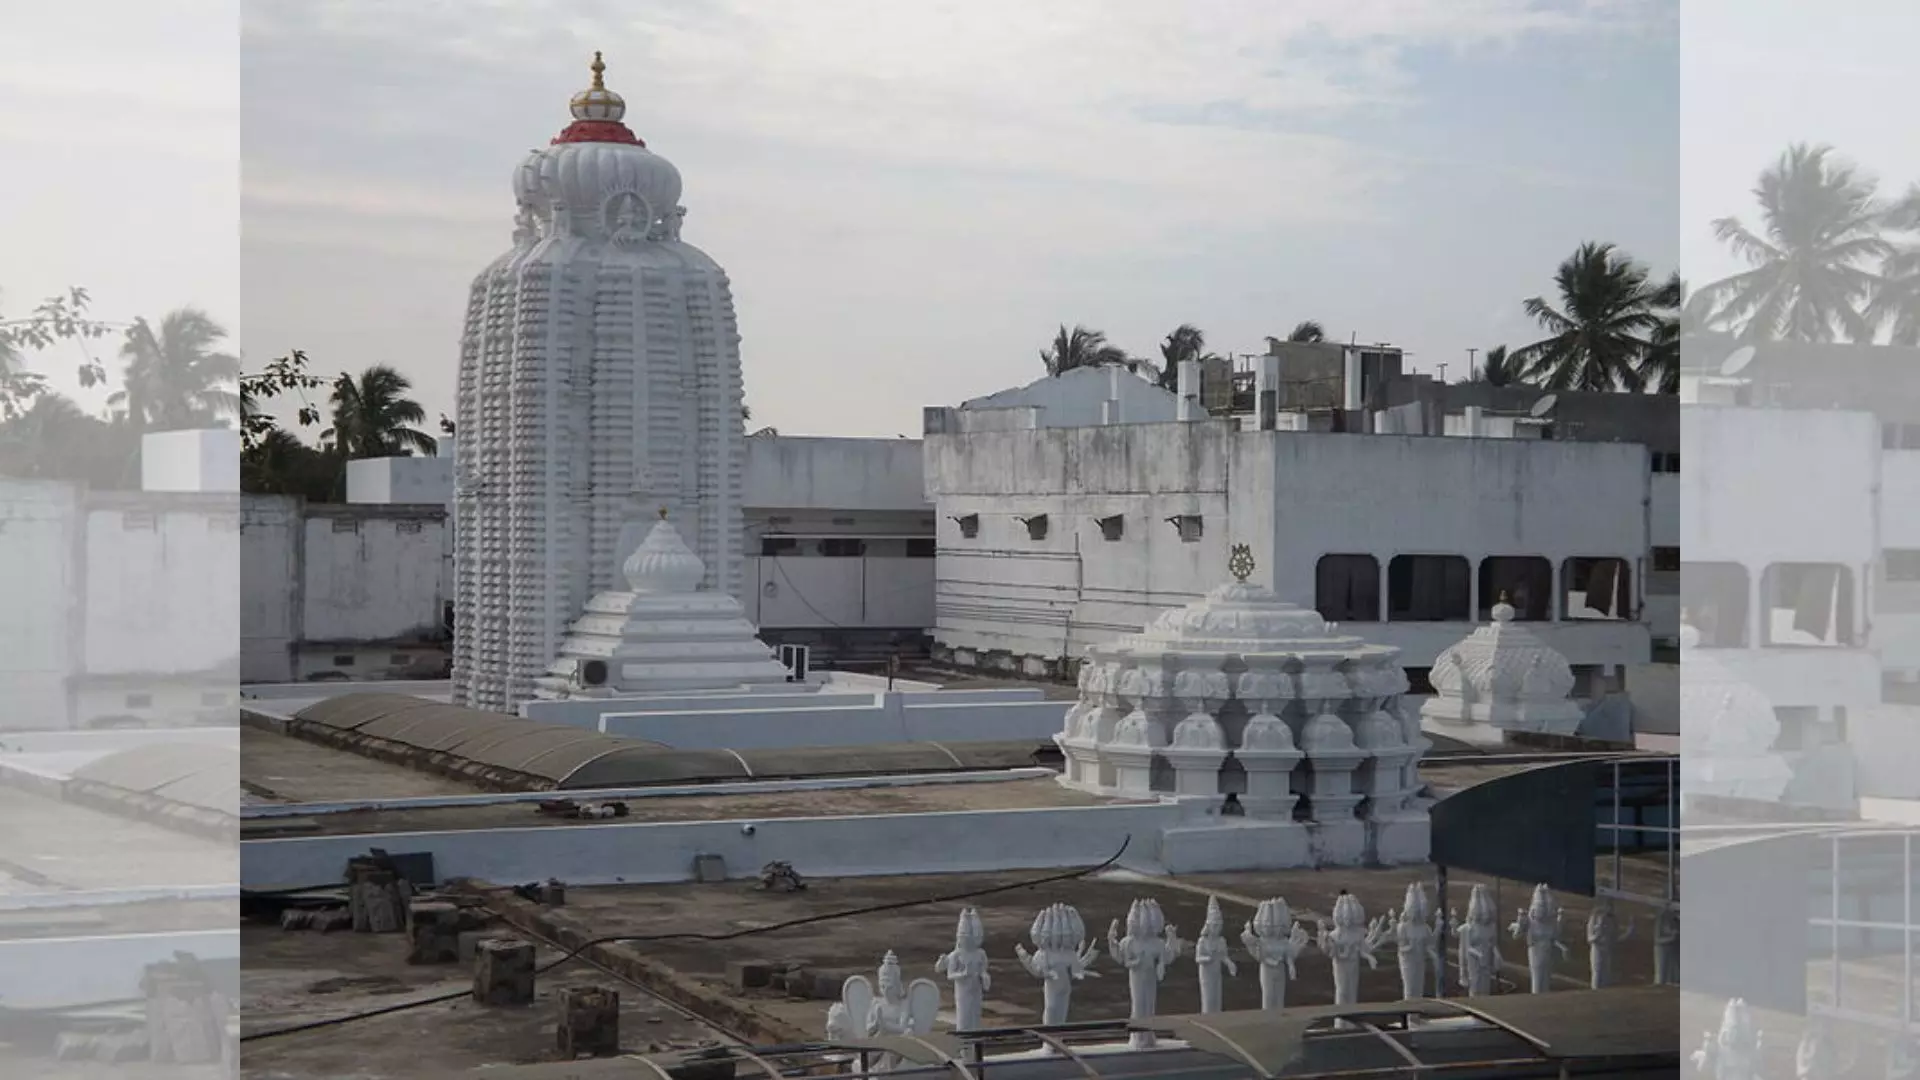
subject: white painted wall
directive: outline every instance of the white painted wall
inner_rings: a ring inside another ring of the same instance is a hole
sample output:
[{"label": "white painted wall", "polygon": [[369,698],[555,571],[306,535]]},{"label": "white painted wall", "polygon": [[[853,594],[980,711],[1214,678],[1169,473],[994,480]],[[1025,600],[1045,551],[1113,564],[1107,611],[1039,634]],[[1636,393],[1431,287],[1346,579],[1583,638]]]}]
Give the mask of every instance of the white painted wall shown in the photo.
[{"label": "white painted wall", "polygon": [[240,630],[240,577],[235,571],[242,557],[237,496],[176,501],[104,492],[90,500],[85,522],[85,665],[89,675],[173,674],[214,670],[233,661]]},{"label": "white painted wall", "polygon": [[[671,883],[691,880],[695,855],[720,854],[731,879],[752,878],[771,860],[787,861],[812,878],[891,876],[1062,868],[1097,863],[1116,853],[1131,838],[1123,865],[1152,867],[1161,830],[1181,820],[1177,805],[1155,804],[962,812],[754,820],[750,836],[739,821],[673,822],[384,834],[376,841],[388,850],[433,853],[436,875],[509,883],[553,877],[578,885]],[[241,844],[242,888],[258,889],[302,885],[336,878],[348,857],[366,854],[367,836],[326,836],[247,841]]]},{"label": "white painted wall", "polygon": [[800,510],[932,512],[923,484],[922,444],[919,439],[845,438],[764,436],[747,439],[743,505],[749,519],[760,513]]},{"label": "white painted wall", "polygon": [[[1233,541],[1253,544],[1260,578],[1291,602],[1313,606],[1316,563],[1324,553],[1374,553],[1384,577],[1392,556],[1401,552],[1461,554],[1473,561],[1499,554],[1547,556],[1558,571],[1568,556],[1616,556],[1641,566],[1648,547],[1646,450],[1638,445],[1294,432],[1245,432],[1232,422],[1204,422],[927,437],[927,486],[939,507],[940,547],[936,572],[937,640],[970,663],[993,651],[1042,660],[1077,657],[1087,645],[1139,630],[1158,611],[1178,606],[1227,580],[1226,555]],[[1644,663],[1650,658],[1650,634],[1643,623],[1575,621],[1536,627],[1576,665]],[[1381,623],[1348,627],[1373,641],[1401,647],[1408,666],[1423,666],[1473,629],[1470,623]],[[1185,541],[1169,520],[1181,514],[1202,518],[1200,537]],[[1122,537],[1107,541],[1099,519],[1123,516]],[[1044,514],[1048,536],[1036,541],[1022,519]],[[956,519],[977,514],[978,534],[969,539]]]},{"label": "white painted wall", "polygon": [[355,460],[347,462],[347,503],[355,504],[451,505],[454,494],[453,457],[447,456],[424,457],[406,456]]},{"label": "white painted wall", "polygon": [[305,537],[300,500],[292,497],[248,495],[241,499],[240,613],[241,643],[241,678],[243,682],[284,682],[293,678],[295,646],[302,634],[299,619],[302,580],[301,547]]},{"label": "white painted wall", "polygon": [[142,489],[151,492],[204,493],[238,493],[241,438],[237,429],[208,429],[150,433],[143,436],[141,449]]},{"label": "white painted wall", "polygon": [[[1024,386],[965,401],[960,407],[961,423],[968,423],[965,414],[973,410],[1038,409],[1032,423],[1041,428],[1081,427],[1102,424],[1103,403],[1110,399],[1119,401],[1121,423],[1161,423],[1176,420],[1179,397],[1148,379],[1113,366],[1094,368],[1077,368],[1059,376],[1048,376]],[[1007,430],[997,425],[989,425],[989,429]]]},{"label": "white painted wall", "polygon": [[63,728],[71,722],[66,680],[79,668],[83,646],[73,606],[80,589],[78,561],[75,556],[82,519],[77,488],[65,484],[0,478],[0,687],[0,729]]},{"label": "white painted wall", "polygon": [[872,556],[856,558],[748,556],[745,560],[746,593],[741,599],[750,622],[763,629],[810,628],[879,628],[921,631],[934,625],[934,559]]}]

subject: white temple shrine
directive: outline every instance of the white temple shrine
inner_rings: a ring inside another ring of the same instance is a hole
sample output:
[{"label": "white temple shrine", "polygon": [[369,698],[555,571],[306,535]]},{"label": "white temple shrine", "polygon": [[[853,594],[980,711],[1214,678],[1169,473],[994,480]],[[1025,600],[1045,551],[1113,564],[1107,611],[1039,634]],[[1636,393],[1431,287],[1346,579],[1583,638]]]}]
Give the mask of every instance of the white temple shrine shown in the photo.
[{"label": "white temple shrine", "polygon": [[1691,800],[1701,795],[1771,802],[1780,802],[1795,774],[1792,767],[1775,745],[1782,727],[1769,697],[1714,658],[1712,650],[1699,650],[1700,633],[1682,614],[1681,639],[1682,674],[1680,692],[1684,722],[1681,733],[1680,779],[1683,798]]},{"label": "white temple shrine", "polygon": [[1429,677],[1436,694],[1421,706],[1422,727],[1429,732],[1474,745],[1504,746],[1509,731],[1569,737],[1577,733],[1586,711],[1570,697],[1576,682],[1569,662],[1523,622],[1514,622],[1515,610],[1503,595],[1492,609],[1492,621],[1439,655]]},{"label": "white temple shrine", "polygon": [[727,593],[701,589],[706,569],[662,511],[660,519],[622,566],[628,588],[596,594],[562,640],[558,659],[536,683],[536,697],[542,700],[606,698],[665,691],[730,689],[787,682],[789,672],[759,638],[739,602]]},{"label": "white temple shrine", "polygon": [[512,713],[558,656],[568,625],[596,594],[619,588],[622,561],[643,536],[656,507],[668,506],[704,567],[702,583],[720,595],[740,590],[744,443],[739,339],[728,277],[712,258],[681,240],[681,174],[624,125],[625,103],[603,80],[604,65],[596,53],[591,87],[571,99],[572,124],[520,162],[512,183],[518,210],[511,247],[474,279],[462,344],[457,395],[459,438],[455,476],[455,641],[451,665],[455,703]]},{"label": "white temple shrine", "polygon": [[1080,696],[1056,741],[1065,756],[1065,785],[1114,797],[1171,797],[1195,809],[1192,824],[1168,828],[1162,835],[1162,863],[1191,870],[1218,864],[1246,867],[1249,851],[1261,851],[1262,868],[1421,862],[1428,854],[1429,824],[1417,764],[1428,743],[1400,707],[1408,684],[1396,650],[1337,633],[1315,612],[1282,602],[1268,589],[1245,580],[1255,567],[1248,547],[1236,544],[1230,567],[1236,579],[1183,608],[1163,613],[1141,633],[1091,647],[1080,669]]}]

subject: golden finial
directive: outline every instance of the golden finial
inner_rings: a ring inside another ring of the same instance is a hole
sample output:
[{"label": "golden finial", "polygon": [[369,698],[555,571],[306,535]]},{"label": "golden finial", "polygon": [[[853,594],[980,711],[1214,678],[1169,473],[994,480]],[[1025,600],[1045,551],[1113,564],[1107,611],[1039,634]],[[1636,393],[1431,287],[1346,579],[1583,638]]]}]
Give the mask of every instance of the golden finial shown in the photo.
[{"label": "golden finial", "polygon": [[669,511],[667,507],[663,506],[659,508],[658,513],[659,519],[664,522],[668,519]]},{"label": "golden finial", "polygon": [[605,90],[603,78],[606,68],[600,51],[596,51],[590,69],[592,73],[592,90]]},{"label": "golden finial", "polygon": [[1255,569],[1255,562],[1249,545],[1243,543],[1232,545],[1228,562],[1228,569],[1237,581],[1244,583]]}]

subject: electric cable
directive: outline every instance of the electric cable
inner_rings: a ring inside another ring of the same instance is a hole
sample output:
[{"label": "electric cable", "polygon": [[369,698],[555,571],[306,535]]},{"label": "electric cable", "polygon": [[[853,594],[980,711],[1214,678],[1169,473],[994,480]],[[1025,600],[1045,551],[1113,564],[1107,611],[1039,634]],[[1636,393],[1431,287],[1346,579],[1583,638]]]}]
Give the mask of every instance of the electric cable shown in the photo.
[{"label": "electric cable", "polygon": [[[606,944],[681,941],[719,942],[874,914],[966,900],[1085,878],[1113,867],[1125,853],[1132,839],[1129,833],[1115,853],[1097,865],[993,887],[916,898],[808,916],[779,923],[720,933],[679,933],[603,936],[585,942],[535,970],[541,976],[575,959],[588,950]],[[373,1009],[245,1035],[239,1040],[244,1043],[322,1029],[470,997],[471,991],[465,989]]]}]

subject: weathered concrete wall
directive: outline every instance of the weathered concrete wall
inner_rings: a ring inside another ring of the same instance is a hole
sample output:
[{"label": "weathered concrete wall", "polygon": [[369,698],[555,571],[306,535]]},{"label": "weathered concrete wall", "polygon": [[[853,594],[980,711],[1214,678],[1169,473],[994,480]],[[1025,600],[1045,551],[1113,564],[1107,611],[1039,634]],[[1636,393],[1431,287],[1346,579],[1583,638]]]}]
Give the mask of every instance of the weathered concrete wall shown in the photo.
[{"label": "weathered concrete wall", "polygon": [[352,504],[451,505],[454,493],[454,459],[448,455],[431,457],[391,457],[349,461],[346,467],[347,503]]},{"label": "weathered concrete wall", "polygon": [[80,590],[81,512],[79,490],[67,484],[0,479],[0,698],[0,729],[64,728],[71,722],[67,679],[79,669],[83,647],[82,624],[72,602]]},{"label": "weathered concrete wall", "polygon": [[0,941],[0,997],[10,1008],[32,1010],[142,999],[141,983],[148,965],[173,959],[176,952],[191,953],[214,969],[232,969],[240,960],[240,937],[237,930],[208,930]]},{"label": "weathered concrete wall", "polygon": [[744,578],[747,588],[742,600],[749,621],[762,629],[809,628],[879,628],[921,631],[934,626],[934,558],[882,557],[750,557],[745,558]]},{"label": "weathered concrete wall", "polygon": [[[960,662],[1044,673],[1090,644],[1138,630],[1158,611],[1181,605],[1227,579],[1226,552],[1235,541],[1252,545],[1262,579],[1288,600],[1312,607],[1317,561],[1326,554],[1373,554],[1384,578],[1394,554],[1513,555],[1544,555],[1559,573],[1570,556],[1614,556],[1641,568],[1648,549],[1649,480],[1644,449],[1637,445],[1241,430],[1232,422],[1202,422],[928,437],[926,486],[940,508],[936,596],[937,641]],[[1651,658],[1648,627],[1621,621],[1568,621],[1536,627],[1577,665],[1641,663]],[[1353,628],[1370,639],[1403,648],[1408,666],[1422,667],[1473,629],[1465,623],[1377,623]],[[1030,520],[1047,517],[1046,536],[1035,538]],[[1121,517],[1117,537],[1101,522]],[[1182,533],[1181,516],[1200,519]],[[970,538],[962,522],[978,523]]]},{"label": "weathered concrete wall", "polygon": [[1175,420],[1178,408],[1178,396],[1144,377],[1110,366],[1097,368],[1080,368],[965,402],[955,411],[945,411],[940,422],[955,426],[961,431],[1005,429],[991,420],[983,429],[972,426],[967,413],[1033,409],[1032,423],[1039,428],[1081,427],[1102,424],[1104,402],[1117,399],[1122,423],[1160,423]]},{"label": "weathered concrete wall", "polygon": [[965,812],[666,823],[286,838],[241,843],[242,887],[264,889],[335,879],[350,856],[365,854],[370,842],[392,851],[433,853],[437,876],[516,882],[554,877],[575,885],[668,883],[693,880],[693,857],[707,853],[724,858],[729,878],[752,878],[771,860],[787,861],[812,878],[884,876],[1062,868],[1097,863],[1113,854],[1131,837],[1126,864],[1152,865],[1159,832],[1178,821],[1181,811],[1171,804],[1011,810],[988,814]]},{"label": "weathered concrete wall", "polygon": [[[677,749],[760,749],[871,745],[891,743],[958,743],[1033,739],[1038,746],[1062,730],[1070,702],[1038,700],[939,700],[938,696],[883,695],[816,695],[809,701],[784,695],[722,709],[653,709],[628,707],[595,715],[577,710],[559,715],[567,720],[595,722],[606,734],[663,743]],[[553,711],[529,709],[529,719],[558,719]]]},{"label": "weathered concrete wall", "polygon": [[932,511],[922,484],[922,447],[919,439],[846,438],[759,436],[747,440],[743,504],[750,519],[759,511],[810,509],[834,511]]}]

